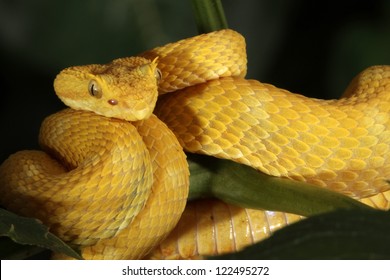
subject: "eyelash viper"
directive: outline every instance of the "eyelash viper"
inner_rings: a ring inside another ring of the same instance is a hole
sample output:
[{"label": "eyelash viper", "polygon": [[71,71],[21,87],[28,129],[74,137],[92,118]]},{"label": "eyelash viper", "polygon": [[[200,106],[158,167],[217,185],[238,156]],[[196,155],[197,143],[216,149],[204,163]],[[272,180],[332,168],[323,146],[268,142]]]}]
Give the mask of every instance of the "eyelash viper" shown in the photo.
[{"label": "eyelash viper", "polygon": [[244,37],[232,30],[221,30],[172,43],[143,53],[136,57],[121,58],[104,65],[97,64],[65,68],[55,79],[54,88],[59,98],[71,108],[50,116],[43,122],[40,133],[40,144],[47,153],[35,151],[22,151],[10,156],[0,167],[0,204],[22,215],[37,217],[49,225],[52,231],[69,243],[83,247],[84,258],[193,258],[205,254],[213,254],[237,250],[269,235],[274,230],[301,218],[296,215],[238,208],[216,201],[190,202],[184,210],[188,193],[188,168],[182,148],[187,152],[200,153],[228,159],[251,166],[269,175],[304,181],[340,192],[381,209],[388,209],[390,197],[389,187],[390,165],[388,154],[390,145],[390,126],[388,110],[390,106],[390,66],[376,66],[366,69],[353,80],[340,100],[323,100],[308,98],[258,81],[245,79],[247,61]]}]

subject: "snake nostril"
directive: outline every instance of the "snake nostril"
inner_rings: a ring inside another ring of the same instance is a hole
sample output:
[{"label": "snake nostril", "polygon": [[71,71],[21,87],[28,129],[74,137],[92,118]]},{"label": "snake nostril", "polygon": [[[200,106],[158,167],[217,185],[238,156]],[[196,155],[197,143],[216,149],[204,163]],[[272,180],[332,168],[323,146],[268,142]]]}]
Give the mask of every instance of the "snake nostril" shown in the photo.
[{"label": "snake nostril", "polygon": [[118,104],[118,101],[115,99],[109,99],[108,102],[110,105],[114,105],[113,106]]}]

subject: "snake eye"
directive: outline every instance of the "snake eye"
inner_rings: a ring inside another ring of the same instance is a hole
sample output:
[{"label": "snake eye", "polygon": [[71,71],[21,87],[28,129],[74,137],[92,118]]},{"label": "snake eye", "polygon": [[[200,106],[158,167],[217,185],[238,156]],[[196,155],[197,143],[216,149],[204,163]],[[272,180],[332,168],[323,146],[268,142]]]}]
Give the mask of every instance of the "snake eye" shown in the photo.
[{"label": "snake eye", "polygon": [[155,70],[155,77],[157,80],[157,82],[160,82],[162,78],[162,73],[157,67]]},{"label": "snake eye", "polygon": [[90,95],[97,98],[101,98],[102,97],[102,93],[101,89],[98,84],[95,80],[91,80],[88,86],[88,90]]}]

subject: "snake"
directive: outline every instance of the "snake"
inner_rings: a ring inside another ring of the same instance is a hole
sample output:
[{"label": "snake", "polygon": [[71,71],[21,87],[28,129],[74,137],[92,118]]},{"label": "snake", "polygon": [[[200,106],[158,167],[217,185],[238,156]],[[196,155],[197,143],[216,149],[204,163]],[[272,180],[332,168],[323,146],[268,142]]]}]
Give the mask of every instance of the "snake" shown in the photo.
[{"label": "snake", "polygon": [[246,42],[243,36],[232,29],[222,29],[164,45],[131,57],[119,58],[105,64],[94,64],[68,67],[60,72],[54,80],[54,92],[69,107],[46,118],[41,125],[39,141],[43,151],[20,151],[10,156],[0,166],[0,204],[21,215],[37,218],[50,227],[51,231],[70,244],[81,248],[82,256],[87,259],[189,259],[239,250],[267,237],[275,230],[304,218],[294,214],[242,208],[214,199],[187,202],[190,175],[185,153],[199,153],[244,164],[268,175],[306,182],[344,194],[379,209],[390,209],[390,159],[387,155],[390,148],[390,66],[382,65],[369,67],[357,75],[350,83],[340,99],[326,100],[311,98],[259,81],[245,78],[247,70]]}]

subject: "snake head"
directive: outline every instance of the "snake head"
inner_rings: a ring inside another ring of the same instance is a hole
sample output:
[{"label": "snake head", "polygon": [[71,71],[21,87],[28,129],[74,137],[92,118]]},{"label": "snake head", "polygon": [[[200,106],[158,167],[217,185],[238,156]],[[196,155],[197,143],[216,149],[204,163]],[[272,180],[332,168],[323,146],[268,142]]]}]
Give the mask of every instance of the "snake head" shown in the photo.
[{"label": "snake head", "polygon": [[57,95],[67,106],[77,110],[85,110],[92,111],[100,115],[122,119],[129,121],[134,121],[148,118],[152,114],[157,100],[158,92],[158,83],[161,75],[157,67],[156,59],[152,61],[141,57],[129,57],[115,60],[108,64],[96,64],[81,66],[70,67],[63,70],[58,74],[54,82],[54,88]]}]

